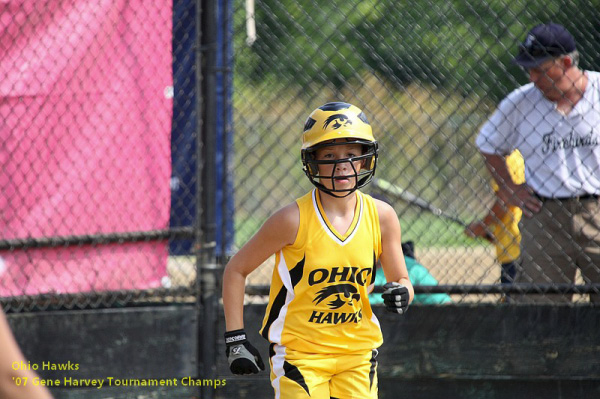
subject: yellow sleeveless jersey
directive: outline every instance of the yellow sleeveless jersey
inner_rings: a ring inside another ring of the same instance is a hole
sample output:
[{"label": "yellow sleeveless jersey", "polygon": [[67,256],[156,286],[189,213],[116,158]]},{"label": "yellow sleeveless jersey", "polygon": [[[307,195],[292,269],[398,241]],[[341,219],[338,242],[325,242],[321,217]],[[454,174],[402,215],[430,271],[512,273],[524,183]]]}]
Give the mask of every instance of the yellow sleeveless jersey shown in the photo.
[{"label": "yellow sleeveless jersey", "polygon": [[[522,210],[516,206],[511,205],[507,207],[507,211],[500,221],[493,226],[493,233],[497,243],[496,248],[497,259],[501,263],[506,263],[514,261],[518,259],[520,255],[521,234],[518,226],[522,216]],[[515,184],[522,184],[525,182],[524,161],[522,155],[518,150],[514,150],[511,154],[506,157],[506,161],[507,167],[512,179]],[[491,185],[493,190],[497,192],[499,187],[496,181],[492,178]]]},{"label": "yellow sleeveless jersey", "polygon": [[283,248],[276,256],[268,304],[261,331],[262,336],[271,342],[285,346],[297,351],[312,353],[348,353],[373,349],[379,347],[383,341],[380,325],[369,304],[368,295],[374,284],[376,263],[381,253],[381,236],[378,213],[373,198],[356,190],[357,202],[354,218],[347,232],[341,234],[333,228],[322,208],[318,190],[314,190],[296,201],[300,212],[300,224],[295,242]]}]

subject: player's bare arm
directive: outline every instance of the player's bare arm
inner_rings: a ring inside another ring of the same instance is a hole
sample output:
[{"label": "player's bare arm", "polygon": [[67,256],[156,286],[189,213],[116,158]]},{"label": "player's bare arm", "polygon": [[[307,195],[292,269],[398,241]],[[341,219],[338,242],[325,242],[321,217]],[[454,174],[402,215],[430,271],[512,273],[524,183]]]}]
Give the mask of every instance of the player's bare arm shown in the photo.
[{"label": "player's bare arm", "polygon": [[259,230],[231,259],[226,266],[223,277],[223,290],[222,294],[226,321],[226,331],[243,329],[243,309],[246,277],[263,263],[272,255],[285,246],[292,244],[295,240],[299,225],[299,211],[296,203],[292,203],[273,214],[263,225]]},{"label": "player's bare arm", "polygon": [[380,257],[380,261],[387,281],[399,283],[407,288],[409,293],[410,302],[412,302],[414,295],[414,289],[410,281],[401,246],[401,227],[394,209],[388,204],[379,200],[375,200],[379,216],[382,245],[382,253]]},{"label": "player's bare arm", "polygon": [[248,340],[244,328],[243,314],[246,277],[270,256],[284,247],[294,242],[299,226],[299,211],[297,205],[293,203],[283,208],[270,217],[253,237],[240,250],[230,261],[225,269],[223,279],[223,302],[226,321],[226,331],[224,336],[226,345],[226,354],[231,372],[238,375],[253,374],[265,369],[264,363],[259,352]]}]

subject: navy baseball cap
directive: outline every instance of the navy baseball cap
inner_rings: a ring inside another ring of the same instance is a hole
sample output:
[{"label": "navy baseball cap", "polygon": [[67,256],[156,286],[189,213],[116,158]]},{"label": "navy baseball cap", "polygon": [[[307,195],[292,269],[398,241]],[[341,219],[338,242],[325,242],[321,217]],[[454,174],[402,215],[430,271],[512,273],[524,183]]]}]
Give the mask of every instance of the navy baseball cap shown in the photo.
[{"label": "navy baseball cap", "polygon": [[513,60],[513,62],[525,68],[534,68],[546,61],[569,53],[576,50],[576,42],[572,35],[561,25],[554,23],[542,24],[536,26],[530,30],[525,40],[519,47],[519,53]]}]

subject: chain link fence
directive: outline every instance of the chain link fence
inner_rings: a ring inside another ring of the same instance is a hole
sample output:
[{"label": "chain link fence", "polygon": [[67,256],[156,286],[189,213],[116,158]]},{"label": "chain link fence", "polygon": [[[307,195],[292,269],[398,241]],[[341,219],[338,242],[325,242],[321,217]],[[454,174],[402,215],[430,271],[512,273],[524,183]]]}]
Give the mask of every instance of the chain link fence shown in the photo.
[{"label": "chain link fence", "polygon": [[[194,127],[194,56],[190,67],[189,55],[195,41],[193,8],[178,7],[177,19],[173,18],[172,7],[142,2],[114,3],[44,2],[7,2],[0,7],[2,33],[0,51],[0,132],[2,145],[0,153],[0,296],[8,311],[56,308],[74,309],[122,306],[133,302],[182,301],[195,293],[195,261],[178,248],[195,236],[183,203],[194,197],[194,178],[172,184],[172,177],[195,172],[195,154],[185,160],[193,165],[172,167],[172,154],[179,156],[189,143],[181,143],[182,130]],[[174,105],[175,89],[178,100]]]},{"label": "chain link fence", "polygon": [[[299,152],[302,124],[311,110],[328,101],[347,101],[361,107],[369,117],[382,150],[375,181],[365,191],[394,205],[400,219],[405,242],[413,241],[415,258],[438,283],[434,286],[414,281],[420,293],[450,293],[453,302],[496,302],[509,291],[575,293],[574,302],[586,302],[598,283],[577,273],[574,286],[568,278],[536,286],[500,286],[501,268],[493,245],[482,239],[472,239],[464,233],[465,224],[485,217],[494,200],[489,176],[475,142],[478,131],[505,95],[529,79],[511,60],[529,29],[540,22],[555,21],[563,24],[576,36],[583,70],[599,69],[600,55],[595,49],[599,3],[593,0],[544,4],[521,2],[424,2],[408,5],[390,1],[349,2],[281,1],[250,1],[233,1],[232,22],[227,14],[217,22],[218,71],[203,71],[209,77],[224,73],[220,88],[233,92],[231,105],[226,94],[220,108],[201,110],[194,94],[199,90],[197,52],[207,50],[197,40],[195,2],[175,2],[173,10],[155,4],[89,5],[26,2],[20,7],[2,6],[1,113],[0,297],[16,310],[60,306],[69,308],[110,306],[148,300],[195,300],[198,256],[198,215],[204,214],[200,183],[197,125],[222,125],[225,146],[214,157],[219,199],[214,209],[235,219],[220,218],[214,227],[216,255],[223,258],[244,244],[272,212],[313,188],[300,170]],[[270,281],[271,260],[250,276],[250,294],[263,294]],[[229,80],[229,55],[234,60],[233,81]],[[225,188],[232,178],[234,198]],[[233,25],[233,41],[227,36],[229,23]],[[233,140],[233,151],[228,151],[227,140]],[[235,233],[233,249],[227,244]],[[208,112],[201,122],[196,116]]]},{"label": "chain link fence", "polygon": [[[494,204],[491,177],[474,142],[479,130],[507,94],[529,81],[527,73],[511,62],[530,28],[542,22],[554,21],[563,24],[573,33],[581,53],[581,68],[593,71],[600,67],[600,56],[594,44],[600,35],[597,25],[600,3],[595,1],[536,3],[518,1],[488,2],[452,1],[448,2],[342,1],[283,0],[235,2],[234,21],[235,89],[234,93],[236,246],[242,246],[272,212],[313,189],[301,170],[300,145],[303,122],[313,109],[329,101],[344,101],[360,106],[368,117],[382,149],[375,180],[365,191],[394,205],[401,222],[403,241],[413,241],[416,258],[438,282],[437,287],[415,281],[419,293],[434,292],[450,293],[453,302],[503,302],[508,292],[530,292],[542,298],[553,292],[567,302],[573,292],[575,302],[589,302],[587,292],[597,293],[599,281],[578,275],[572,280],[565,275],[525,284],[501,285],[501,265],[494,246],[484,239],[472,239],[464,233],[465,225],[484,218]],[[250,276],[250,294],[266,293],[273,267],[270,260]],[[599,271],[597,263],[591,265],[592,276]],[[262,301],[262,296],[251,296],[250,300]],[[538,259],[541,268],[547,260]]]},{"label": "chain link fence", "polygon": [[[239,249],[272,213],[313,188],[300,167],[301,130],[310,111],[329,101],[345,101],[360,106],[368,117],[381,150],[375,179],[364,191],[394,206],[402,226],[402,242],[419,302],[437,305],[510,302],[521,293],[552,302],[589,303],[591,294],[599,295],[600,270],[592,252],[562,247],[559,252],[573,262],[569,272],[519,284],[502,284],[502,259],[488,240],[465,235],[465,226],[488,215],[495,199],[490,176],[475,142],[479,131],[509,92],[528,82],[528,74],[510,62],[532,25],[553,20],[566,26],[576,38],[583,70],[600,70],[600,54],[595,45],[600,39],[600,1],[586,0],[545,4],[520,1],[432,1],[405,3],[390,0],[317,2],[313,0],[177,0],[172,7],[142,1],[86,3],[65,0],[9,2],[0,5],[0,235],[0,304],[9,311],[118,308],[141,304],[194,303],[184,320],[190,330],[200,325],[202,333],[185,344],[199,350],[190,357],[202,376],[214,377],[220,340],[219,279],[227,257]],[[270,259],[249,276],[248,303],[266,303],[274,259]],[[542,234],[522,237],[537,246],[544,257],[532,260],[542,269],[555,255],[543,252],[556,238],[542,229]],[[567,209],[560,204],[546,216],[555,220]],[[583,260],[588,266],[583,276],[578,268]]]}]

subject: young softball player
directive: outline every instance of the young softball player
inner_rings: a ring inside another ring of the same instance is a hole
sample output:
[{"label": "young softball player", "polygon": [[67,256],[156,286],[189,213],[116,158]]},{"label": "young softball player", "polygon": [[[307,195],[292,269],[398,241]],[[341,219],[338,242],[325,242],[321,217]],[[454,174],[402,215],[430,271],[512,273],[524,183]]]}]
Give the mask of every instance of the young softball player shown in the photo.
[{"label": "young softball player", "polygon": [[269,351],[270,375],[276,398],[289,399],[377,398],[376,356],[383,339],[379,323],[370,306],[368,296],[374,285],[376,265],[380,260],[387,282],[383,296],[387,310],[401,314],[405,313],[414,294],[402,253],[400,224],[392,207],[357,190],[372,180],[377,165],[378,145],[366,116],[359,108],[348,103],[335,102],[325,104],[312,112],[304,125],[301,154],[304,172],[316,188],[302,197],[273,214],[250,240],[230,261],[225,269],[223,280],[223,299],[226,322],[225,339],[230,370],[235,374],[254,374],[265,368],[260,354],[248,341],[244,329],[243,312],[246,277],[272,254],[276,255],[269,300],[260,334],[270,342]]}]

